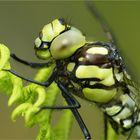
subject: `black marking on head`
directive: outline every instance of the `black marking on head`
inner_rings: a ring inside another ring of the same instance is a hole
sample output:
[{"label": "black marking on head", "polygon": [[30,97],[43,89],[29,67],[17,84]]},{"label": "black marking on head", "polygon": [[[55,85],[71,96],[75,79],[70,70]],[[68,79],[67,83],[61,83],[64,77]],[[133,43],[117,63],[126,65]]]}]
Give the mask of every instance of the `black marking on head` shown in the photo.
[{"label": "black marking on head", "polygon": [[63,18],[59,18],[58,20],[61,24],[65,26],[65,30],[60,33],[60,34],[66,31],[71,29],[71,27],[69,26],[67,21]]},{"label": "black marking on head", "polygon": [[[50,46],[51,44],[51,42],[43,42],[43,40],[38,48],[34,47],[36,51],[37,50],[47,50]],[[44,48],[45,45],[49,46],[48,47],[48,48]]]},{"label": "black marking on head", "polygon": [[58,21],[63,25],[67,24],[66,23],[65,19],[63,18],[59,18]]}]

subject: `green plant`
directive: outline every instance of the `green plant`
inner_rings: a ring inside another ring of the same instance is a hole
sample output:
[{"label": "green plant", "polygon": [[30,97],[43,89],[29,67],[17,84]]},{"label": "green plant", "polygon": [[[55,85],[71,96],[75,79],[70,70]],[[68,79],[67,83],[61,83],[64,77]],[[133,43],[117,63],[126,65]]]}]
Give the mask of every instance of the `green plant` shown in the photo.
[{"label": "green plant", "polygon": [[[49,110],[43,110],[39,112],[40,107],[44,105],[48,105],[52,106],[55,105],[56,98],[60,91],[55,83],[53,83],[47,88],[34,84],[30,84],[26,86],[24,86],[21,79],[15,76],[4,70],[2,69],[10,69],[10,62],[9,64],[10,52],[9,50],[5,45],[1,44],[0,45],[0,91],[9,96],[8,105],[9,107],[14,104],[16,104],[16,108],[13,111],[11,117],[13,121],[16,121],[17,117],[21,116],[24,117],[26,127],[31,127],[36,124],[39,125],[39,133],[37,137],[37,140],[47,140],[64,139],[68,139],[71,128],[72,120],[72,115],[71,111],[67,110],[64,110],[61,116],[56,125],[52,126],[51,121],[53,110],[47,109]],[[41,82],[47,80],[53,68],[53,66],[48,67],[50,68],[44,68],[39,70],[35,78],[35,80],[37,80]]]}]

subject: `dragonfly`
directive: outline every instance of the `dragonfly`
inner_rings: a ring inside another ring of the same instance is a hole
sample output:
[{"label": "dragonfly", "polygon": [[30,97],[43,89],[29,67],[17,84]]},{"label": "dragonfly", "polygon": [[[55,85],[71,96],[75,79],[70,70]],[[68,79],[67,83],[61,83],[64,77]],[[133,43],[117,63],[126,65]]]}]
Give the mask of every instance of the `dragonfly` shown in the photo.
[{"label": "dragonfly", "polygon": [[96,41],[87,41],[86,37],[82,33],[79,29],[68,24],[65,19],[61,18],[56,19],[51,22],[43,27],[35,41],[35,45],[34,47],[36,56],[40,59],[47,61],[44,63],[29,62],[18,57],[14,54],[11,54],[11,57],[17,61],[25,65],[29,66],[33,68],[37,68],[50,67],[51,65],[55,65],[51,75],[47,81],[43,82],[39,82],[28,78],[23,76],[15,71],[11,69],[7,71],[25,80],[45,87],[49,87],[54,80],[61,91],[62,97],[66,100],[67,104],[66,106],[44,106],[39,110],[50,109],[70,109],[78,123],[83,133],[85,139],[87,140],[91,139],[91,135],[78,110],[81,106],[77,100],[74,95],[78,96],[84,100],[94,103],[101,109],[104,114],[105,118],[105,139],[107,139],[107,125],[108,121],[112,126],[116,133],[128,134],[128,140],[130,137],[134,129],[139,127],[140,119],[140,111],[137,97],[139,94],[139,89],[133,81],[127,71],[124,61],[121,56],[118,47],[117,49],[118,44],[114,35],[110,28],[96,8],[89,0],[86,4],[87,8],[97,21],[100,25],[108,40],[108,42]]}]

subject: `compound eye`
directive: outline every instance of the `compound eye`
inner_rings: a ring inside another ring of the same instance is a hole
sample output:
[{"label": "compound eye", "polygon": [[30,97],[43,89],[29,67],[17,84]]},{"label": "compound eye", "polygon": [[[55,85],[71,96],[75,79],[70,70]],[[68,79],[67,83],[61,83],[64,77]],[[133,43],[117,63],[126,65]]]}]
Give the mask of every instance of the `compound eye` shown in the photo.
[{"label": "compound eye", "polygon": [[35,48],[40,48],[42,42],[39,37],[35,39]]},{"label": "compound eye", "polygon": [[72,29],[65,32],[61,34],[53,40],[51,44],[50,49],[52,56],[56,59],[62,59],[67,58],[73,54],[78,48],[82,47],[85,43],[85,38],[81,33],[79,30],[75,29],[72,28]]}]

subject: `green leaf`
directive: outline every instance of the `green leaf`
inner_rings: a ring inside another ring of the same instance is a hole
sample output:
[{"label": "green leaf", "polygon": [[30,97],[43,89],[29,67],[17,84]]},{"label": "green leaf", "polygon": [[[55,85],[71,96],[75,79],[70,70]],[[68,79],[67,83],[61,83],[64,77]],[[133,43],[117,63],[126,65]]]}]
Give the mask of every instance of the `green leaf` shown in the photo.
[{"label": "green leaf", "polygon": [[23,87],[22,80],[19,78],[11,74],[10,73],[10,78],[13,86],[11,95],[8,101],[8,106],[10,106],[14,103],[17,102],[23,98],[23,93],[22,89]]},{"label": "green leaf", "polygon": [[21,115],[21,116],[25,116],[24,115],[28,108],[32,107],[33,106],[29,103],[24,103],[22,104],[17,107],[16,108],[12,113],[12,116],[11,117],[13,121],[16,121],[16,118]]},{"label": "green leaf", "polygon": [[71,115],[73,115],[71,111],[69,110],[64,110],[62,115],[57,125],[55,126],[54,130],[55,136],[56,134],[57,139],[66,139],[64,140],[68,139],[70,134],[73,120],[73,116]]},{"label": "green leaf", "polygon": [[[9,61],[10,55],[9,49],[4,45],[0,43],[0,91],[4,92],[6,95],[10,96],[9,98],[8,105],[9,107],[14,104],[16,104],[16,108],[13,111],[11,117],[13,121],[16,121],[17,117],[21,116],[24,117],[25,121],[25,125],[28,127],[32,127],[33,125],[38,124],[40,128],[39,133],[37,137],[37,140],[45,140],[68,139],[71,128],[72,122],[72,115],[71,111],[65,109],[62,113],[62,115],[55,126],[52,126],[51,121],[52,117],[57,117],[52,114],[54,110],[48,109],[40,111],[39,111],[41,107],[46,106],[55,106],[55,104],[57,96],[60,92],[59,88],[58,88],[56,83],[53,82],[49,87],[45,88],[36,84],[32,83],[24,87],[21,79],[4,70],[8,70],[10,69],[10,65]],[[56,65],[53,65],[47,68],[40,69],[35,78],[35,80],[42,82],[47,80],[48,78],[51,74],[55,66]]]},{"label": "green leaf", "polygon": [[107,140],[118,140],[118,135],[114,130],[109,122],[108,123],[108,127],[107,136],[108,136]]},{"label": "green leaf", "polygon": [[8,61],[10,57],[10,51],[9,50],[4,44],[0,44],[0,70],[4,69],[2,68],[6,69],[10,69],[10,66]]}]

